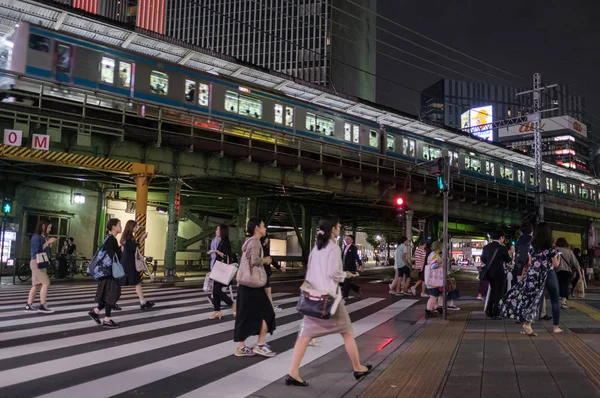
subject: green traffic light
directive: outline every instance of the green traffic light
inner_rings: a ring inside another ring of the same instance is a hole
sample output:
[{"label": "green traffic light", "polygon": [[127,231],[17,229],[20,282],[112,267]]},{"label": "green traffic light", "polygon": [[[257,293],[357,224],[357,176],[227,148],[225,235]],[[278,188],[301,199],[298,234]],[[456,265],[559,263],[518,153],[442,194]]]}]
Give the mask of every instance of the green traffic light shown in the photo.
[{"label": "green traffic light", "polygon": [[12,213],[12,209],[13,209],[12,203],[8,202],[4,202],[2,206],[2,210],[4,214],[8,214]]},{"label": "green traffic light", "polygon": [[443,177],[444,176],[438,176],[437,179],[437,183],[439,190],[444,190],[445,188]]}]

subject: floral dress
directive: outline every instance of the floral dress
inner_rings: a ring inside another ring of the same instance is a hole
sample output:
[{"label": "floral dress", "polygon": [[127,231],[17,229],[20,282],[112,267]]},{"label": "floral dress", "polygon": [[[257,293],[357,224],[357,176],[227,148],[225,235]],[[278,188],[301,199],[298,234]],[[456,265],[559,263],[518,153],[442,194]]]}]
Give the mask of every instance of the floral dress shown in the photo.
[{"label": "floral dress", "polygon": [[538,318],[539,304],[545,289],[548,272],[552,266],[552,258],[558,254],[556,248],[552,248],[540,252],[530,249],[530,254],[532,259],[532,263],[527,272],[524,279],[514,285],[507,293],[500,303],[500,313],[502,317],[507,318],[515,319],[521,322],[525,322],[532,323]]}]

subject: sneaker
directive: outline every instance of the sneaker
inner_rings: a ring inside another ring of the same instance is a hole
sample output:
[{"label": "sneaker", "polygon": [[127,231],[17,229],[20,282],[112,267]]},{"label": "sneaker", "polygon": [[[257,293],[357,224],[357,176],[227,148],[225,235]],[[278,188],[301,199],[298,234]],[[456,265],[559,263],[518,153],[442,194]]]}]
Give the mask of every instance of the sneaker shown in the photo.
[{"label": "sneaker", "polygon": [[152,302],[148,301],[145,303],[140,305],[140,308],[143,310],[145,310],[153,308],[155,304]]},{"label": "sneaker", "polygon": [[419,296],[422,298],[428,298],[431,296],[427,295],[429,294],[423,293]]},{"label": "sneaker", "polygon": [[447,310],[453,311],[457,311],[461,309],[460,308],[455,306],[449,306],[448,305]]},{"label": "sneaker", "polygon": [[103,320],[102,325],[104,328],[115,329],[113,328],[118,328],[121,326],[113,320],[112,319],[109,321],[104,321]]},{"label": "sneaker", "polygon": [[235,352],[234,355],[237,357],[245,357],[257,355],[256,354],[253,350],[246,346],[245,346],[241,348],[238,347]]},{"label": "sneaker", "polygon": [[255,345],[252,351],[257,354],[267,357],[273,357],[277,354],[269,348],[268,345],[265,344],[261,345]]},{"label": "sneaker", "polygon": [[100,319],[100,318],[99,314],[97,314],[92,310],[88,312],[88,314],[99,326],[102,323]]},{"label": "sneaker", "polygon": [[38,308],[38,312],[50,314],[55,312],[55,311],[51,309],[45,304],[41,304]]},{"label": "sneaker", "polygon": [[410,288],[410,291],[413,296],[417,295],[416,294],[416,287],[414,286]]},{"label": "sneaker", "polygon": [[318,347],[320,346],[321,340],[320,338],[314,338],[310,341],[309,346]]},{"label": "sneaker", "polygon": [[122,308],[116,304],[115,303],[112,309],[114,310],[118,310],[116,311],[122,310]]},{"label": "sneaker", "polygon": [[38,312],[38,308],[36,306],[27,304],[25,307],[24,311],[27,313],[36,313]]},{"label": "sneaker", "polygon": [[278,313],[283,311],[283,310],[280,306],[276,305],[275,307],[274,305],[274,312]]},{"label": "sneaker", "polygon": [[391,290],[387,293],[395,295],[397,293],[395,291]]}]

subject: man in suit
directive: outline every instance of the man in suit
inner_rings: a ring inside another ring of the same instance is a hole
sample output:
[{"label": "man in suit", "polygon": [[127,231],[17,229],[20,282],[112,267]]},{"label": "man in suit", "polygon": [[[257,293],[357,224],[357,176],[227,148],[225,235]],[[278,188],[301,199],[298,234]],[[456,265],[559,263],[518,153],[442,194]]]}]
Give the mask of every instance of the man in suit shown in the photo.
[{"label": "man in suit", "polygon": [[504,294],[504,289],[506,282],[506,275],[504,265],[512,260],[504,243],[504,232],[497,231],[492,234],[493,241],[485,246],[482,253],[481,260],[487,268],[486,273],[489,284],[490,291],[489,298],[485,311],[487,316],[496,319],[499,317],[499,302],[502,298]]},{"label": "man in suit", "polygon": [[[343,267],[343,271],[353,272],[351,273],[357,272],[357,264],[362,267],[362,262],[358,254],[358,250],[354,244],[354,236],[350,235],[345,236],[345,243],[346,245],[342,253]],[[342,294],[344,299],[348,298],[350,290],[357,292],[360,296],[360,287],[353,282],[351,278],[345,278],[343,285]]]}]

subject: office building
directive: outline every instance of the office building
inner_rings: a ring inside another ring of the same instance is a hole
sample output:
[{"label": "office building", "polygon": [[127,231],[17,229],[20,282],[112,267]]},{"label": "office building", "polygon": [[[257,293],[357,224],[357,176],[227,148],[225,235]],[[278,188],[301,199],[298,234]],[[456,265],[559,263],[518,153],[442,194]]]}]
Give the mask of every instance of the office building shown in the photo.
[{"label": "office building", "polygon": [[193,2],[186,0],[167,0],[165,34],[192,44],[235,57],[246,62],[280,72],[311,83],[332,88],[339,92],[373,101],[375,97],[375,77],[356,70],[360,68],[375,73],[376,0],[354,0],[372,13],[344,0],[271,0],[267,2],[251,0],[197,0]]}]

